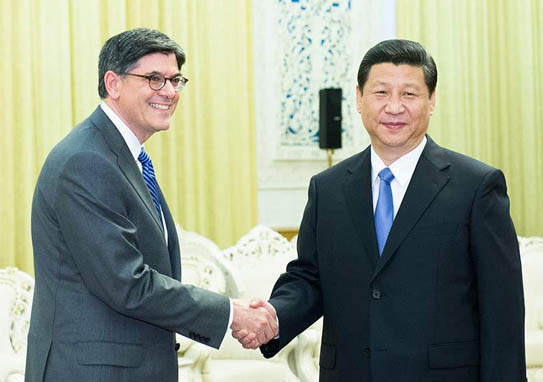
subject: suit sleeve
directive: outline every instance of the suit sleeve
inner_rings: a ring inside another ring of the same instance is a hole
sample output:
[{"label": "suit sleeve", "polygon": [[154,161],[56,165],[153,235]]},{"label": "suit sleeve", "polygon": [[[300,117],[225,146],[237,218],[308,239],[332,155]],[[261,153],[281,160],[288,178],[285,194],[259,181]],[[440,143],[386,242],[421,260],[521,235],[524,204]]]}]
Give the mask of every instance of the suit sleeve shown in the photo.
[{"label": "suit sleeve", "polygon": [[509,202],[503,172],[494,170],[486,175],[477,192],[473,207],[471,219],[471,246],[477,278],[477,284],[479,307],[481,359],[481,382],[502,381],[525,381],[524,314],[524,304],[520,257],[517,237],[509,211]]},{"label": "suit sleeve", "polygon": [[[72,156],[61,171],[56,188],[55,204],[56,216],[66,245],[89,291],[113,309],[124,315],[191,337],[190,333],[206,333],[198,339],[210,346],[218,348],[226,332],[229,313],[229,301],[227,297],[198,288],[186,285],[155,270],[145,263],[137,241],[142,240],[142,234],[130,218],[130,205],[134,202],[134,192],[119,186],[121,173],[115,163],[95,153],[83,152]],[[153,253],[145,253],[149,258]]]},{"label": "suit sleeve", "polygon": [[310,182],[308,199],[297,240],[298,258],[288,264],[286,272],[281,275],[275,285],[272,292],[270,302],[276,309],[280,328],[279,339],[273,340],[261,347],[262,354],[267,358],[273,357],[296,336],[307,328],[319,318],[323,313],[319,274],[317,235],[317,189],[315,179]]}]

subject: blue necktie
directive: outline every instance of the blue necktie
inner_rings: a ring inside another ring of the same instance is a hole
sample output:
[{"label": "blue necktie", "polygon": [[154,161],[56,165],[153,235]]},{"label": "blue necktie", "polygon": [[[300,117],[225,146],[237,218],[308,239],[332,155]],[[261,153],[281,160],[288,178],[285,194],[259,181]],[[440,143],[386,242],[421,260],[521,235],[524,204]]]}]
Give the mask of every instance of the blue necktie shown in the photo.
[{"label": "blue necktie", "polygon": [[393,201],[390,183],[394,178],[394,176],[388,167],[380,171],[378,175],[380,179],[379,190],[379,195],[374,216],[379,253],[380,256],[383,251],[386,241],[392,225],[394,216]]},{"label": "blue necktie", "polygon": [[142,174],[145,182],[153,201],[158,214],[159,219],[161,219],[161,210],[159,198],[158,187],[151,159],[150,158],[142,147],[141,151],[138,158],[142,165]]}]

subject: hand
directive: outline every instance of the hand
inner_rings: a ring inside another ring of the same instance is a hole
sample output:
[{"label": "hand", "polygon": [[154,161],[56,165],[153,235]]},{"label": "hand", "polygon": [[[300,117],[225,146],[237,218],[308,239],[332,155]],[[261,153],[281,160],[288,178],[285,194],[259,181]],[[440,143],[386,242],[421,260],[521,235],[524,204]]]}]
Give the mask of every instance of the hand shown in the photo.
[{"label": "hand", "polygon": [[251,349],[256,349],[261,345],[266,343],[278,335],[278,329],[275,309],[268,303],[258,299],[254,299],[250,302],[246,300],[232,299],[234,311],[233,321],[231,326],[232,330],[232,335],[242,344],[244,348]]},{"label": "hand", "polygon": [[253,308],[263,308],[267,310],[273,317],[277,316],[275,308],[268,302],[261,299],[256,299],[252,298],[250,303],[250,307]]}]

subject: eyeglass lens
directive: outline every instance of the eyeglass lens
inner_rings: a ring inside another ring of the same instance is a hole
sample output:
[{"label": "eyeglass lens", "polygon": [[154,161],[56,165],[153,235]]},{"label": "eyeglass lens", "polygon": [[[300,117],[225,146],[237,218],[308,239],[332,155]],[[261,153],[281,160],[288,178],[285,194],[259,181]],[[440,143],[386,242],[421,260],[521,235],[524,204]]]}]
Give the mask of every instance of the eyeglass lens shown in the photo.
[{"label": "eyeglass lens", "polygon": [[[163,75],[159,74],[154,74],[149,77],[149,81],[150,87],[154,90],[160,90],[165,85],[166,79]],[[186,82],[182,76],[177,76],[170,79],[170,81],[174,90],[179,91],[184,88]]]}]

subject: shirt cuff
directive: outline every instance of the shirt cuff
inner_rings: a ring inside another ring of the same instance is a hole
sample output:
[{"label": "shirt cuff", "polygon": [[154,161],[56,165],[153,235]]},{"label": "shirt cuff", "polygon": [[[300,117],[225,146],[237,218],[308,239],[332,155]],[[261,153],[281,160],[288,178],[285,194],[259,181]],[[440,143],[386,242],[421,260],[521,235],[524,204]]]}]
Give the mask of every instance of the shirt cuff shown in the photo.
[{"label": "shirt cuff", "polygon": [[233,304],[232,299],[229,298],[230,310],[229,314],[229,318],[226,332],[225,333],[225,337],[226,335],[226,334],[231,333],[231,327],[233,320]]},{"label": "shirt cuff", "polygon": [[230,307],[229,319],[228,324],[228,328],[230,328],[232,324],[233,320],[233,303],[231,299],[229,299]]},{"label": "shirt cuff", "polygon": [[[280,337],[280,328],[278,315],[277,314],[277,310],[276,313],[276,321],[278,329],[278,335],[273,339],[279,339]],[[275,310],[275,307],[274,308]]]}]

